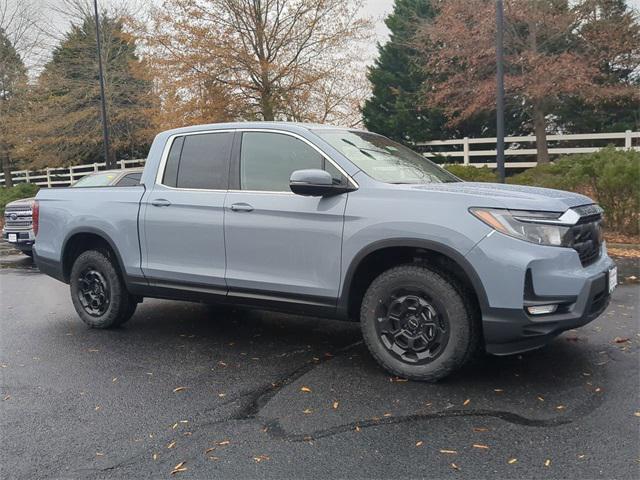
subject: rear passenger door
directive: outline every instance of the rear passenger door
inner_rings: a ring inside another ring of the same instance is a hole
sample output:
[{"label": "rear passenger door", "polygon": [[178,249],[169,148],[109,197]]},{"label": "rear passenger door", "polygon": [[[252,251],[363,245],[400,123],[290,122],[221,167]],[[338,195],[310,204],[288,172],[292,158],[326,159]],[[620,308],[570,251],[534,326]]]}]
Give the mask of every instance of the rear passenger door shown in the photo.
[{"label": "rear passenger door", "polygon": [[228,186],[229,165],[234,135],[233,131],[215,131],[174,136],[165,150],[154,186],[144,195],[141,212],[144,231],[142,271],[152,285],[180,290],[202,289],[204,293],[226,295],[225,270],[224,218],[224,201]]},{"label": "rear passenger door", "polygon": [[292,171],[303,169],[325,169],[334,175],[335,182],[346,182],[347,178],[316,148],[303,138],[286,132],[272,131],[243,131],[239,155],[235,156],[230,189],[226,201],[225,229],[227,250],[227,281],[230,296],[237,296],[258,304],[263,301],[275,301],[321,307],[335,307],[340,277],[342,230],[347,194],[325,197],[307,197],[293,194],[288,186]]}]

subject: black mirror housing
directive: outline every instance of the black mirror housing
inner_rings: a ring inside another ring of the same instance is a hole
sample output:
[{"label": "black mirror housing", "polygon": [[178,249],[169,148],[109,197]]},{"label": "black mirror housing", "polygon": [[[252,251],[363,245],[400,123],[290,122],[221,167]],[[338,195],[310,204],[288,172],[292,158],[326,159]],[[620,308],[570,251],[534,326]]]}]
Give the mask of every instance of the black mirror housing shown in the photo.
[{"label": "black mirror housing", "polygon": [[292,172],[289,183],[291,191],[296,194],[306,196],[330,196],[345,193],[354,189],[344,185],[334,185],[332,176],[327,171],[319,169],[306,169]]}]

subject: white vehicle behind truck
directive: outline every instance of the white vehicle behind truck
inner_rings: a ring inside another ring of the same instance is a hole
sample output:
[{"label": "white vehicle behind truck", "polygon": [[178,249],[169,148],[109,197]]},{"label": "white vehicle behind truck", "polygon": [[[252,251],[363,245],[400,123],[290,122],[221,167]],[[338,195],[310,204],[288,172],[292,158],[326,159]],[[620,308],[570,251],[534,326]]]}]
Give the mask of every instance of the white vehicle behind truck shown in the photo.
[{"label": "white vehicle behind truck", "polygon": [[[25,255],[32,256],[32,251],[35,240],[32,217],[34,197],[12,201],[6,205],[4,215],[4,226],[2,232],[3,239]],[[110,170],[93,173],[82,178],[73,184],[72,187],[94,187],[117,186],[131,186],[139,184],[142,173],[142,168],[133,168],[124,170]]]}]

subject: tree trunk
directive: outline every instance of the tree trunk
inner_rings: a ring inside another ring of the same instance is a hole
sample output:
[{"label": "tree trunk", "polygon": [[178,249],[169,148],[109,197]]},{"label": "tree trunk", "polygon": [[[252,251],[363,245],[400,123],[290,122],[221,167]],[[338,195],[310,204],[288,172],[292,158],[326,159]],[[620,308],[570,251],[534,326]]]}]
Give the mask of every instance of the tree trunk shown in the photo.
[{"label": "tree trunk", "polygon": [[4,174],[4,187],[13,187],[13,184],[11,172],[11,164],[10,159],[9,152],[5,150],[4,154],[1,156],[2,170]]},{"label": "tree trunk", "polygon": [[536,139],[537,157],[537,164],[547,164],[550,162],[547,143],[546,128],[545,114],[541,104],[537,103],[533,107],[534,113],[534,126]]},{"label": "tree trunk", "polygon": [[274,121],[274,108],[272,99],[269,91],[263,91],[261,97],[261,107],[263,119],[265,121]]}]

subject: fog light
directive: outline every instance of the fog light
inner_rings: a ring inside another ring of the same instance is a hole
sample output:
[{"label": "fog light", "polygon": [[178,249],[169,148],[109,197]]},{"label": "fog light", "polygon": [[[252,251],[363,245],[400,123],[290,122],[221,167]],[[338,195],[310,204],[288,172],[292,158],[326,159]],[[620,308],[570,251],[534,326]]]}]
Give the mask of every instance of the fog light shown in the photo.
[{"label": "fog light", "polygon": [[554,304],[550,305],[543,305],[531,306],[527,307],[527,311],[531,314],[534,315],[538,315],[554,313],[557,309],[558,305]]}]

